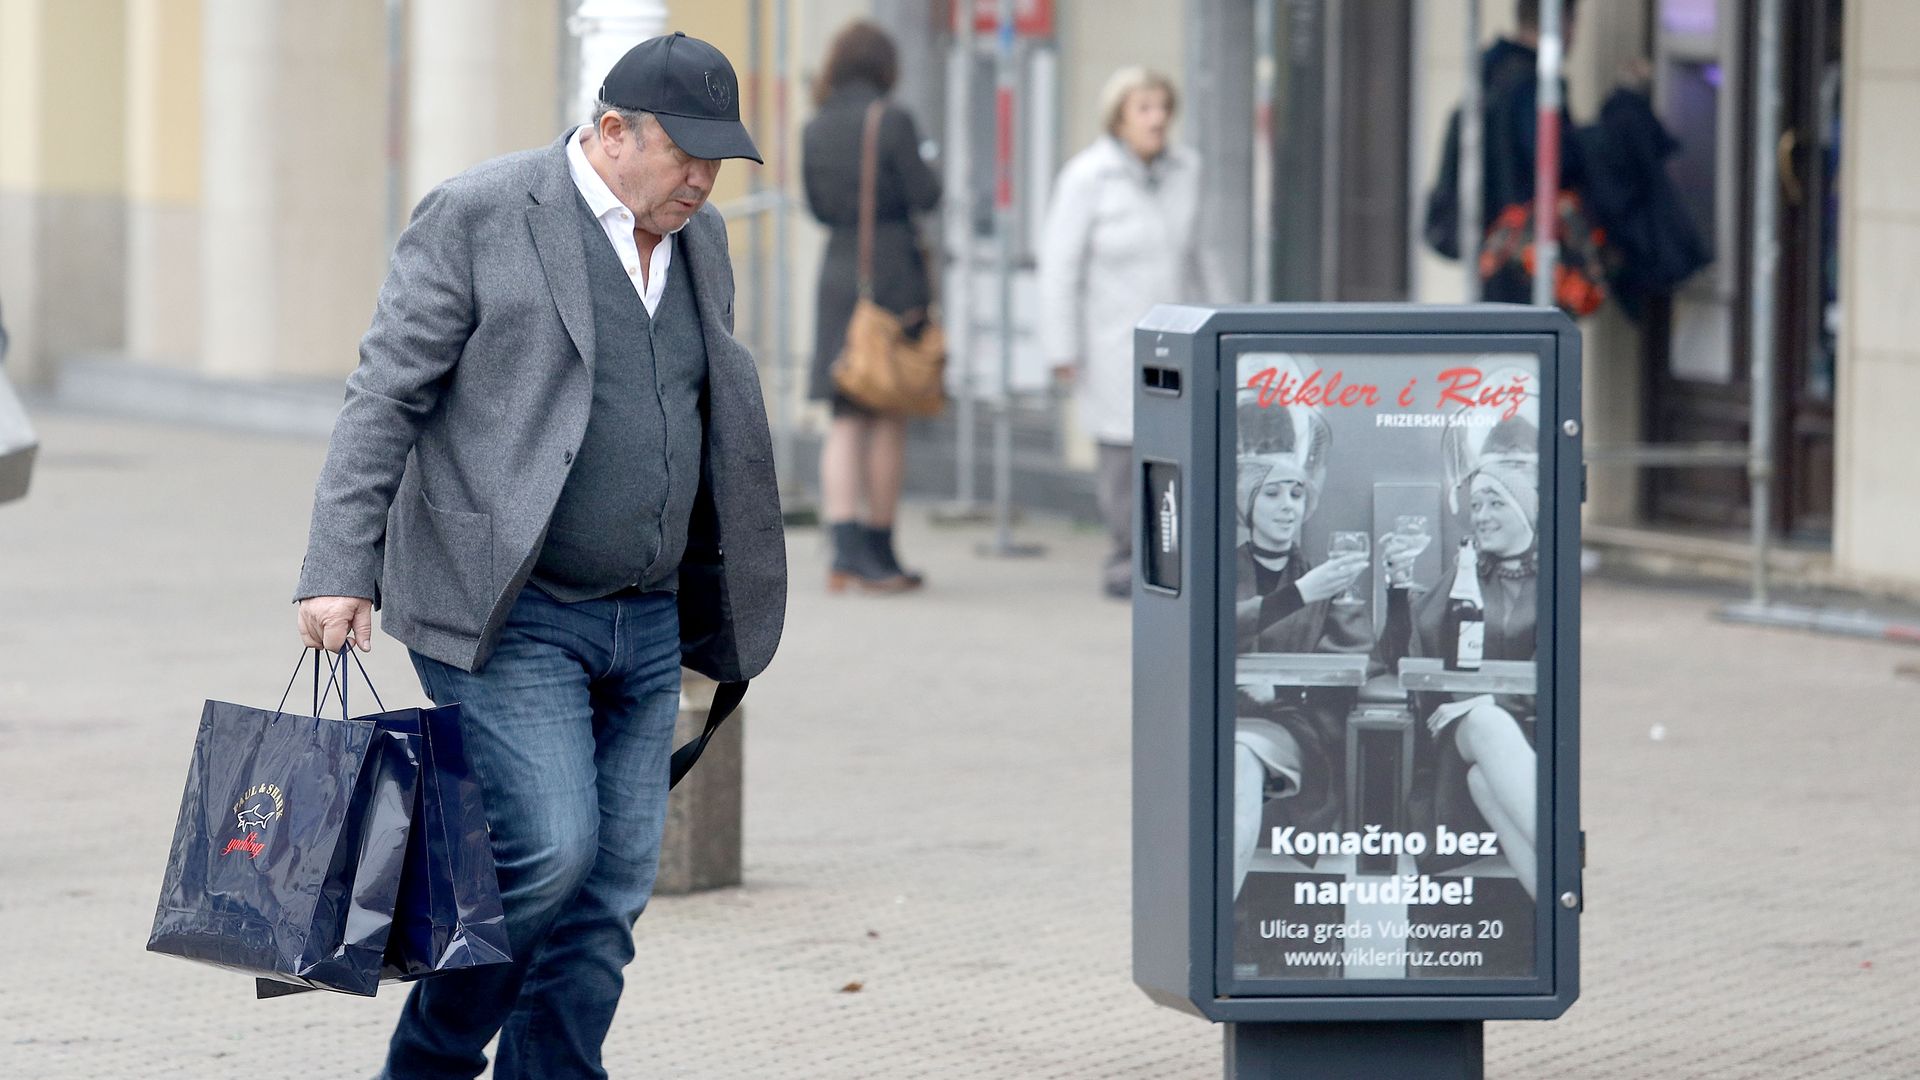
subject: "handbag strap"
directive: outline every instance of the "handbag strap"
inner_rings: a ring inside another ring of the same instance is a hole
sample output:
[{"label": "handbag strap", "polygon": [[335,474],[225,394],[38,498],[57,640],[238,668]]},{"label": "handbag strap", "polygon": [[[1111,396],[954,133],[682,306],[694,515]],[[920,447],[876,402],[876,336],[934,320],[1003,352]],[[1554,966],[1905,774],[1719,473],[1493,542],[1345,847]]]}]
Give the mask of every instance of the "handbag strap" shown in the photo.
[{"label": "handbag strap", "polygon": [[884,99],[877,99],[868,106],[863,129],[858,218],[858,288],[861,297],[870,299],[872,294],[873,238],[877,196],[878,142],[881,122],[885,108]]},{"label": "handbag strap", "polygon": [[722,723],[733,713],[741,702],[748,686],[748,681],[718,683],[709,707],[705,727],[698,737],[673,752],[670,767],[670,788],[678,784],[693,767]]},{"label": "handbag strap", "polygon": [[[858,220],[858,287],[861,298],[872,299],[872,286],[874,234],[877,206],[878,141],[885,108],[885,99],[877,99],[868,106],[863,128]],[[929,313],[939,305],[940,275],[923,243],[916,240],[929,291]]]}]

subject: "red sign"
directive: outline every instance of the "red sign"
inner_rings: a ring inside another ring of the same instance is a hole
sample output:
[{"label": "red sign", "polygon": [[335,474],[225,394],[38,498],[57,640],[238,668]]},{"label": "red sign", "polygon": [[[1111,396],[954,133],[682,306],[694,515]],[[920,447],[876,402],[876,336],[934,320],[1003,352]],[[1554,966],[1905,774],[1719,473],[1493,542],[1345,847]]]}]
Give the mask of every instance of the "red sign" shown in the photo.
[{"label": "red sign", "polygon": [[[1054,0],[1015,0],[1015,28],[1019,35],[1031,37],[1052,37],[1054,33]],[[971,6],[974,16],[974,27],[977,34],[987,35],[997,32],[1000,5],[999,0],[952,0],[953,28],[957,33],[959,13],[964,7]]]}]

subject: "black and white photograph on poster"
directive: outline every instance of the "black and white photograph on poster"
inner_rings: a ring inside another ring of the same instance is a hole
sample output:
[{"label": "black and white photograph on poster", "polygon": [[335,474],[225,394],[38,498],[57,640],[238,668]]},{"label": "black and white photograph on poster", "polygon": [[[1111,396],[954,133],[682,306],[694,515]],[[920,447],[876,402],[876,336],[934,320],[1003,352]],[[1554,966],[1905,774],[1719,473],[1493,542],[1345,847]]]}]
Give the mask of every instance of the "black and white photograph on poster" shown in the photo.
[{"label": "black and white photograph on poster", "polygon": [[1534,976],[1540,768],[1536,757],[1540,365],[1534,353],[1370,355],[1245,352],[1239,355],[1233,416],[1235,545],[1234,562],[1232,957],[1235,980],[1528,978]]}]

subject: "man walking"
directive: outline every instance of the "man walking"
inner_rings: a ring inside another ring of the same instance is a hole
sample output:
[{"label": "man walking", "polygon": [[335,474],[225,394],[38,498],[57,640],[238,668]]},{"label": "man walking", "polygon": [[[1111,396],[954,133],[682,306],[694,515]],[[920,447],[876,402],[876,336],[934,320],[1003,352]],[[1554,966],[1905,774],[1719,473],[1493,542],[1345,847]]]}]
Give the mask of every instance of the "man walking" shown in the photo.
[{"label": "man walking", "polygon": [[546,148],[485,162],[426,195],[400,239],[318,482],[310,538],[298,588],[300,636],[309,647],[371,646],[371,609],[408,649],[426,692],[437,703],[461,702],[467,750],[485,793],[514,962],[436,977],[415,986],[390,1046],[385,1076],[401,1079],[478,1076],[497,1032],[495,1077],[606,1077],[600,1055],[633,953],[632,930],[655,881],[682,664],[726,683],[749,679],[769,663],[784,621],[786,561],[765,410],[750,355],[731,337],[733,282],[722,217],[705,205],[723,158],[761,159],[739,118],[736,74],[724,55],[705,42],[678,33],[636,45],[606,75],[593,121]]}]

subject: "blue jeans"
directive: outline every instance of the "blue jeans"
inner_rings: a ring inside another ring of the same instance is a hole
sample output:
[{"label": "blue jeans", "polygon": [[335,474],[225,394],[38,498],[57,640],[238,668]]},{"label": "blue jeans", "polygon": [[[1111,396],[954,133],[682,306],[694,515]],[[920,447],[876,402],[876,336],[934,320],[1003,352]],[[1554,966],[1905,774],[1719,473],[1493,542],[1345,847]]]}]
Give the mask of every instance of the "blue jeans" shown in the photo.
[{"label": "blue jeans", "polygon": [[415,985],[391,1042],[386,1075],[396,1080],[476,1077],[487,1066],[483,1049],[497,1031],[495,1078],[606,1077],[600,1056],[634,951],[632,930],[653,889],[666,810],[670,753],[681,682],[678,619],[674,594],[659,592],[566,604],[528,586],[516,601],[495,651],[480,673],[468,673],[414,652],[413,661],[427,695],[437,704],[460,702],[467,752],[484,791],[514,962],[428,978]]}]

